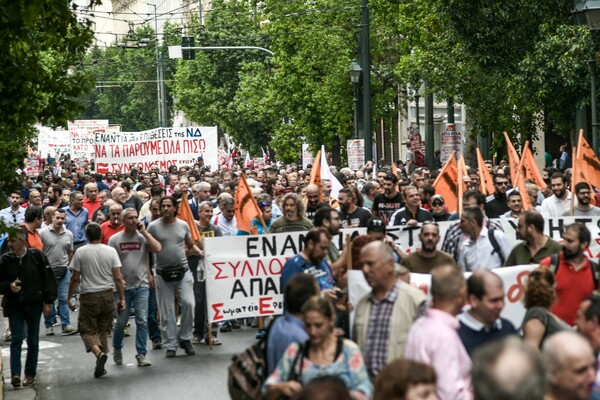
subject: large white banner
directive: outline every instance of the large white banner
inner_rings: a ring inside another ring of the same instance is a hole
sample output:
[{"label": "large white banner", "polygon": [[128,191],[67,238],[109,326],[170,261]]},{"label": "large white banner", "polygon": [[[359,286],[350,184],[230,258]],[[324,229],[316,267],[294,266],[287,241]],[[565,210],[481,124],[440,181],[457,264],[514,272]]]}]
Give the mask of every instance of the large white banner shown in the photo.
[{"label": "large white banner", "polygon": [[96,171],[100,173],[113,172],[117,169],[126,174],[133,167],[146,171],[155,163],[161,168],[167,168],[171,165],[192,167],[197,161],[198,156],[202,156],[206,165],[210,166],[213,171],[217,171],[218,165],[217,127],[183,127],[181,128],[161,128],[140,132],[96,132],[95,138],[96,148],[95,154],[96,162]]},{"label": "large white banner", "polygon": [[[284,265],[288,258],[300,252],[303,248],[305,232],[262,235],[208,238],[204,238],[206,284],[208,307],[208,317],[210,322],[240,318],[281,314],[283,310],[283,297],[280,286],[280,276]],[[364,229],[360,230],[347,229],[333,239],[338,248],[343,248],[343,236],[364,233]]]},{"label": "large white banner", "polygon": [[45,158],[49,154],[53,157],[57,158],[64,153],[70,153],[71,147],[70,135],[69,131],[56,131],[50,128],[42,127],[37,127],[39,133],[38,136],[38,150],[41,157]]},{"label": "large white banner", "polygon": [[[305,232],[294,233],[214,238],[205,238],[207,293],[210,321],[216,321],[282,313],[283,300],[279,282],[282,269],[287,259],[302,250]],[[494,270],[504,279],[507,299],[505,314],[512,321],[518,321],[523,316],[520,301],[526,276],[532,267],[527,266]],[[588,218],[565,217],[546,220],[546,234],[560,242],[566,226],[576,221],[585,223],[591,232],[593,239],[587,254],[591,258],[600,258],[600,217]],[[388,234],[408,253],[418,250],[421,246],[418,237],[419,227],[396,226],[388,228]],[[506,235],[513,246],[519,242],[516,231],[516,222],[511,220],[500,220]],[[345,230],[333,240],[339,249],[343,248],[343,239],[348,235],[353,236],[366,233],[365,228]],[[410,274],[414,284],[427,292],[429,287],[429,275]],[[366,292],[354,288],[355,282],[349,281],[350,295],[355,301]],[[454,222],[443,222],[439,224],[442,238],[438,247],[440,247],[446,231]],[[361,272],[350,272],[362,276]]]},{"label": "large white banner", "polygon": [[[564,231],[567,226],[575,222],[580,222],[585,224],[590,231],[592,236],[592,242],[586,254],[589,258],[600,258],[600,217],[559,217],[546,219],[544,233],[557,241],[561,242]],[[418,239],[418,234],[420,230],[420,226],[396,226],[387,228],[388,235],[408,253],[412,252],[420,248],[420,243]],[[512,245],[516,245],[520,240],[517,233],[517,221],[512,219],[501,219],[497,219],[502,225],[504,232]],[[458,221],[439,222],[441,239],[438,247],[441,247],[447,230],[451,226],[458,223]]]},{"label": "large white banner", "polygon": [[[521,265],[512,267],[500,268],[493,270],[503,281],[505,296],[505,306],[501,314],[501,316],[511,321],[517,329],[521,326],[522,321],[526,311],[522,301],[525,283],[530,272],[539,265]],[[349,302],[356,305],[361,298],[370,293],[371,289],[366,280],[362,271],[353,270],[348,272]],[[410,275],[410,284],[422,290],[430,300],[431,275],[414,273]],[[471,273],[465,273],[465,277],[467,280]],[[351,322],[353,322],[353,315],[351,315]]]},{"label": "large white banner", "polygon": [[83,164],[85,160],[89,161],[95,158],[95,131],[100,131],[104,132],[109,126],[109,120],[76,120],[68,122],[68,127],[71,137],[71,159],[75,161],[79,165]]}]

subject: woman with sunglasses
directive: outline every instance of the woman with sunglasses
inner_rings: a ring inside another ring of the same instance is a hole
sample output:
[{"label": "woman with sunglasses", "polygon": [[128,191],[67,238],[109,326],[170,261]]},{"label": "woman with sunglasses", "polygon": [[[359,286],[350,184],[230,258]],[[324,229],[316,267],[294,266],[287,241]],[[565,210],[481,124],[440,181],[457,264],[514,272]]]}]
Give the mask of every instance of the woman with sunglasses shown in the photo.
[{"label": "woman with sunglasses", "polygon": [[429,211],[432,213],[433,217],[436,222],[446,221],[449,219],[450,215],[445,205],[445,202],[442,196],[437,194],[431,197],[431,201],[432,209]]}]

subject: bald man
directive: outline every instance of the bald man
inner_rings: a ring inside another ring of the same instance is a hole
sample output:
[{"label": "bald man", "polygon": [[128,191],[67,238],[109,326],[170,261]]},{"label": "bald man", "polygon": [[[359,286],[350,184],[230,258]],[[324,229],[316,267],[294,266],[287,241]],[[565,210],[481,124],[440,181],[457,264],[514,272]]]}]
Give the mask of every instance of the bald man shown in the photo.
[{"label": "bald man", "polygon": [[319,186],[315,184],[309,184],[306,188],[306,195],[307,199],[305,217],[314,222],[314,216],[317,210],[322,207],[329,204],[326,202],[320,202],[319,194],[320,190]]},{"label": "bald man", "polygon": [[467,300],[470,306],[468,311],[460,314],[458,318],[460,325],[458,333],[468,353],[472,356],[475,349],[484,344],[501,339],[507,336],[516,334],[516,329],[509,320],[499,317],[505,305],[505,296],[502,278],[488,270],[478,270],[471,275],[467,281]]},{"label": "bald man", "polygon": [[595,370],[596,360],[591,345],[580,334],[569,331],[563,331],[553,335],[545,341],[542,351],[547,367],[549,380],[546,400],[586,400],[590,398],[595,380]]},{"label": "bald man", "polygon": [[361,259],[363,267],[363,272],[372,292],[361,299],[356,306],[354,326],[354,340],[359,346],[365,358],[365,363],[370,376],[373,380],[382,368],[392,360],[403,356],[406,339],[410,327],[418,317],[426,297],[423,292],[396,278],[393,253],[389,245],[381,241],[374,241],[365,245],[361,252]]}]

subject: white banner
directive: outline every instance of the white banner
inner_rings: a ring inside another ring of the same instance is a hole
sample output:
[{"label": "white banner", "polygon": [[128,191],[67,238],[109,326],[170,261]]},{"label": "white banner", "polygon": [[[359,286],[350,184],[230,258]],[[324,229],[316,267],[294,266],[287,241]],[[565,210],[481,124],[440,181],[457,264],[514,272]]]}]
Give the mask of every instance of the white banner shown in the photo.
[{"label": "white banner", "polygon": [[[286,260],[302,250],[305,232],[292,232],[279,234],[209,238],[204,239],[208,317],[210,322],[241,318],[281,314],[283,310],[283,296],[280,286],[280,275]],[[333,239],[339,249],[343,247],[342,241],[346,234],[364,233],[364,229],[360,230],[347,229]]]},{"label": "white banner", "polygon": [[[522,301],[525,283],[530,272],[538,266],[536,265],[522,265],[512,267],[500,268],[493,270],[503,281],[505,296],[505,306],[501,314],[501,316],[511,321],[517,329],[521,326],[522,321],[526,311]],[[362,271],[354,270],[348,272],[349,301],[355,306],[361,298],[370,293],[371,289],[366,280]],[[427,299],[431,298],[430,291],[431,279],[431,275],[414,273],[410,275],[411,285],[415,286],[427,294]],[[352,312],[351,319],[351,327],[353,323],[354,316]],[[471,273],[465,273],[465,277],[467,280]]]},{"label": "white banner", "polygon": [[70,152],[71,143],[70,140],[70,135],[69,131],[55,131],[50,128],[42,127],[37,127],[39,132],[38,137],[38,150],[41,157],[46,158],[49,154],[53,157],[57,158],[62,154]]},{"label": "white banner", "polygon": [[[559,217],[546,219],[544,233],[557,241],[561,242],[564,231],[567,226],[575,222],[580,222],[585,224],[592,234],[592,241],[586,254],[589,258],[600,258],[600,217]],[[421,248],[418,238],[418,234],[420,230],[420,226],[396,226],[392,227],[388,227],[387,232],[402,248],[407,254]],[[516,228],[517,224],[516,220],[499,218],[497,221],[501,222],[504,232],[512,246],[516,245],[520,240],[517,236]],[[439,223],[441,239],[438,247],[439,249],[442,245],[445,234],[449,227],[460,221],[447,221]]]},{"label": "white banner", "polygon": [[364,166],[365,162],[365,148],[364,139],[352,139],[347,141],[347,145],[348,167],[355,171],[360,170]]},{"label": "white banner", "polygon": [[68,122],[68,128],[71,138],[71,159],[75,161],[77,165],[82,165],[86,160],[89,161],[95,158],[95,130],[102,129],[106,129],[109,125],[109,120],[76,120]]},{"label": "white banner", "polygon": [[452,152],[456,152],[455,156],[456,156],[457,161],[463,152],[462,134],[456,131],[454,124],[448,124],[445,131],[441,132],[440,145],[440,160],[442,165],[444,165],[452,153]]},{"label": "white banner", "polygon": [[96,171],[100,173],[113,172],[117,169],[126,174],[133,167],[146,171],[155,163],[161,168],[167,168],[172,165],[193,167],[197,160],[198,156],[203,156],[205,165],[209,165],[214,172],[218,169],[217,127],[183,127],[181,128],[161,128],[140,132],[96,133],[95,137],[96,149],[95,155],[96,161]]},{"label": "white banner", "polygon": [[309,145],[303,142],[302,147],[302,170],[306,170],[309,164],[314,166],[315,158],[315,157],[309,149]]}]

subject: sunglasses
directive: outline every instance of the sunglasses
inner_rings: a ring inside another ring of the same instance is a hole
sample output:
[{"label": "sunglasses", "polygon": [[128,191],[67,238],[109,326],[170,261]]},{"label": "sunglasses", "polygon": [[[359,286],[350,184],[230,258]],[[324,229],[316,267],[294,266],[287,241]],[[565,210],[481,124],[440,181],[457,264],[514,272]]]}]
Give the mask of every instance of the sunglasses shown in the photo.
[{"label": "sunglasses", "polygon": [[264,207],[271,206],[271,203],[269,202],[264,201],[260,203],[260,206]]},{"label": "sunglasses", "polygon": [[422,227],[426,225],[432,225],[440,227],[439,226],[439,224],[435,221],[431,221],[431,220],[429,221],[425,221],[422,223]]},{"label": "sunglasses", "polygon": [[506,186],[508,185],[508,181],[504,181],[502,182],[496,182],[496,185],[501,186]]},{"label": "sunglasses", "polygon": [[432,202],[432,206],[442,206],[445,204],[442,202],[434,201],[436,202]]},{"label": "sunglasses", "polygon": [[383,221],[378,219],[375,219],[371,221],[369,225],[372,226],[384,226],[384,222]]}]

